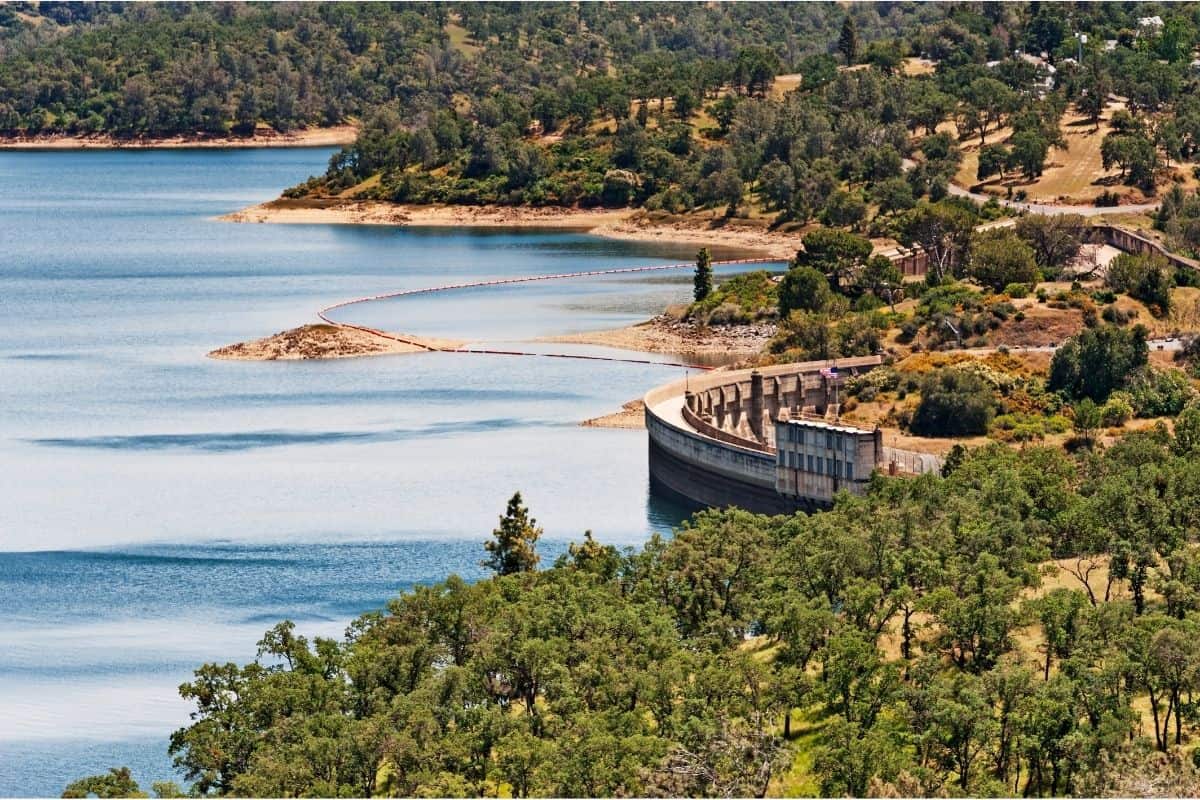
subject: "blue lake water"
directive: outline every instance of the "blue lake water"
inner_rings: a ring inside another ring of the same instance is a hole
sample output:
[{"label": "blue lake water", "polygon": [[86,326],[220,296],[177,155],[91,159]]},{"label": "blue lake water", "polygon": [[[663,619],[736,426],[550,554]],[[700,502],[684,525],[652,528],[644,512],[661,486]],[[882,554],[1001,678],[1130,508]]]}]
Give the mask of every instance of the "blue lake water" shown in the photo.
[{"label": "blue lake water", "polygon": [[[337,299],[451,282],[689,260],[691,248],[625,243],[563,232],[481,232],[324,225],[234,225],[213,217],[268,198],[325,166],[327,150],[0,153],[0,698],[0,795],[56,795],[74,777],[128,764],[143,783],[172,777],[166,738],[188,718],[175,689],[204,660],[249,660],[264,629],[289,617],[307,634],[339,635],[349,620],[405,588],[455,573],[478,578],[482,545],[512,492],[520,489],[546,532],[542,556],[550,560],[589,527],[603,541],[631,547],[679,522],[683,510],[648,494],[644,431],[581,429],[579,421],[608,412],[683,371],[667,366],[451,354],[426,354],[319,362],[223,362],[204,358],[214,348],[314,321],[313,310]],[[396,330],[494,343],[629,324],[688,297],[691,276],[682,272],[554,282],[391,301],[345,309],[339,318]],[[527,343],[522,348],[627,356],[622,351]]]}]

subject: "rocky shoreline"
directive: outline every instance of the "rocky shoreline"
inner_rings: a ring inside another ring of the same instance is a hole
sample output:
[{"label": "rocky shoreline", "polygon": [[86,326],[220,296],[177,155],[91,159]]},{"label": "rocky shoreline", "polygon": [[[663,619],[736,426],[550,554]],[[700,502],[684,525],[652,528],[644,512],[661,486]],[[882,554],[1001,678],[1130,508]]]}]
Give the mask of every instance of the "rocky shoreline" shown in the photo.
[{"label": "rocky shoreline", "polygon": [[538,341],[604,346],[647,352],[678,355],[706,366],[728,365],[758,355],[776,333],[776,325],[772,323],[758,323],[746,325],[706,326],[668,314],[662,314],[645,322],[623,328],[546,337]]},{"label": "rocky shoreline", "polygon": [[462,343],[445,340],[436,340],[407,336],[401,341],[360,329],[324,324],[311,324],[284,331],[261,339],[238,343],[216,349],[206,354],[211,358],[223,360],[260,361],[289,360],[315,360],[424,352],[434,349],[453,349]]}]

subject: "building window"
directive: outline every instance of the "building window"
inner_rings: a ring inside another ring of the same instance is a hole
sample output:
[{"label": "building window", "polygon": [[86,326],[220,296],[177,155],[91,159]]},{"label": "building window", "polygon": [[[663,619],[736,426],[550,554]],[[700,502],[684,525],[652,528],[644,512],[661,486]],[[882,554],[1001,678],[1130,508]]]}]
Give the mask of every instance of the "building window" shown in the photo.
[{"label": "building window", "polygon": [[845,464],[845,477],[849,480],[853,480],[853,471],[851,462],[847,461]]},{"label": "building window", "polygon": [[833,433],[826,433],[826,449],[834,449],[833,438]]},{"label": "building window", "polygon": [[804,430],[798,427],[796,430],[798,436],[797,440],[799,444],[804,444],[805,438]]},{"label": "building window", "polygon": [[807,458],[807,472],[813,472],[814,470],[813,455],[808,453]]}]

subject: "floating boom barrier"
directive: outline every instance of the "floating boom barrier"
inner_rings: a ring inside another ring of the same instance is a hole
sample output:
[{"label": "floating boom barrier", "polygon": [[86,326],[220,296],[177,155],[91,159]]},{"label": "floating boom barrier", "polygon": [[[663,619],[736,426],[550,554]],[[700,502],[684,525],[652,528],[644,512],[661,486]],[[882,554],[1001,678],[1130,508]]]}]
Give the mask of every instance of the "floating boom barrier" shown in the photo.
[{"label": "floating boom barrier", "polygon": [[[468,289],[545,281],[571,279],[694,268],[695,263],[679,263],[666,265],[652,265],[504,278],[403,290],[351,299],[332,304],[318,310],[317,315],[323,322],[334,326],[352,329],[433,352],[539,357],[656,365],[710,371],[712,366],[676,362],[564,353],[543,353],[463,347],[457,348],[437,347],[422,341],[374,328],[338,321],[328,315],[335,310],[366,303],[419,295]],[[774,263],[786,263],[782,258],[751,258],[733,260],[713,261],[711,266],[727,266]]]}]

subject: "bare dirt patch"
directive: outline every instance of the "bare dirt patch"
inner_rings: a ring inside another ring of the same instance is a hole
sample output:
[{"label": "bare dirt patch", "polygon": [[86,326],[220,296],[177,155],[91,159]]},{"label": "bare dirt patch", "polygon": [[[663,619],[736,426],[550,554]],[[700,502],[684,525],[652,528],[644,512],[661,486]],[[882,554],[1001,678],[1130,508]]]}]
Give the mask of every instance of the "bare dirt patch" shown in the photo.
[{"label": "bare dirt patch", "polygon": [[1036,304],[1021,309],[1024,316],[1022,320],[1010,319],[995,331],[991,338],[994,346],[1017,347],[1042,347],[1058,345],[1083,330],[1084,326],[1082,312],[1076,308],[1064,309],[1055,309]]}]

